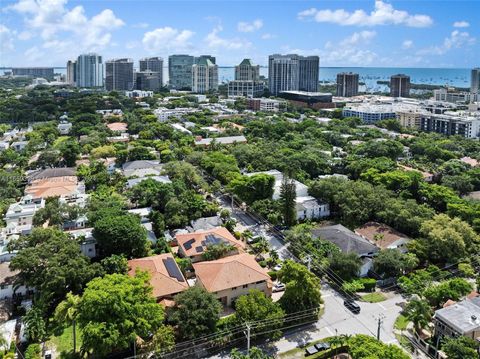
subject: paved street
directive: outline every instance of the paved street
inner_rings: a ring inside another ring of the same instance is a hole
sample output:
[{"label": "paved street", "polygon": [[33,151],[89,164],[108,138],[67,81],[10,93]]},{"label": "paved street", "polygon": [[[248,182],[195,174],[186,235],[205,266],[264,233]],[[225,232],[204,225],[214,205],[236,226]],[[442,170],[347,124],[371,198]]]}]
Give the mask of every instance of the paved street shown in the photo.
[{"label": "paved street", "polygon": [[[370,303],[358,302],[362,310],[357,316],[344,307],[342,297],[327,284],[322,284],[322,296],[325,306],[325,311],[319,321],[309,326],[290,330],[279,340],[273,344],[273,351],[279,354],[320,339],[335,335],[345,334],[350,335],[358,334],[377,335],[378,317],[382,316],[383,323],[380,332],[380,339],[386,343],[398,343],[393,333],[394,322],[401,310],[400,304],[404,301],[401,295],[396,295],[380,303]],[[242,210],[235,208],[232,213],[232,217],[236,219],[239,226],[250,229],[254,234],[264,236],[269,242],[271,247],[277,251],[282,259],[293,258],[287,247],[265,226],[258,223]],[[222,208],[232,210],[230,198],[222,195],[219,199]],[[212,358],[225,358],[227,353],[212,356]]]}]

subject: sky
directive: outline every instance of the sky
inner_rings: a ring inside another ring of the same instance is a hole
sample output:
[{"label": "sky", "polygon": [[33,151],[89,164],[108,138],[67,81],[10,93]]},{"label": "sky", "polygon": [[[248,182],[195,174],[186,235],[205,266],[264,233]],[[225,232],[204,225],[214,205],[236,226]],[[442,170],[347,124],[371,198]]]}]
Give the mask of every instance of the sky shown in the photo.
[{"label": "sky", "polygon": [[168,55],[183,53],[195,55],[208,54],[216,56],[219,66],[231,66],[240,63],[243,58],[249,58],[261,65],[267,65],[269,53],[294,53],[320,56],[320,66],[348,66],[469,68],[480,65],[480,0],[392,1],[385,0],[343,1],[301,1],[263,0],[223,1],[99,0],[78,1],[68,0],[1,0],[0,5],[0,66],[65,66],[67,60],[76,58],[80,53],[95,52],[103,56],[104,60],[121,57],[129,57],[135,60],[147,56],[161,56],[167,59]]}]

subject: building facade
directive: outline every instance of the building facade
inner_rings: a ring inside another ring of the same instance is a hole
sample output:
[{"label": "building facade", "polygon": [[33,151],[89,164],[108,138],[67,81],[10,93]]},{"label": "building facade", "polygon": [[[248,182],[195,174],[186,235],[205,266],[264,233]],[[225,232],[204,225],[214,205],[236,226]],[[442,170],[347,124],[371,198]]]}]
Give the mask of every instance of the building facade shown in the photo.
[{"label": "building facade", "polygon": [[260,69],[259,65],[254,65],[251,59],[244,59],[239,65],[235,66],[235,80],[240,81],[259,81],[260,75]]},{"label": "building facade", "polygon": [[402,74],[399,74],[391,76],[390,83],[390,96],[393,97],[409,97],[410,89],[410,77],[406,75]]},{"label": "building facade", "polygon": [[181,90],[191,90],[192,84],[192,67],[194,63],[194,57],[189,55],[170,55],[168,62],[169,82],[169,86],[174,89]]},{"label": "building facade", "polygon": [[[464,91],[460,92],[454,91],[449,91],[446,87],[441,89],[437,89],[433,91],[435,101],[442,101],[452,103],[461,104],[465,104],[478,101],[479,95],[480,97],[480,92],[476,93],[472,91],[473,92],[468,92]],[[473,80],[473,74],[472,75],[472,82]],[[473,73],[473,69],[472,72]]]},{"label": "building facade", "polygon": [[159,57],[149,57],[147,58],[143,58],[139,60],[139,70],[140,72],[147,71],[163,73],[163,58]]},{"label": "building facade", "polygon": [[44,78],[48,80],[53,80],[54,76],[54,68],[50,67],[24,67],[20,68],[12,68],[12,75],[15,76],[20,76],[35,77]]},{"label": "building facade", "polygon": [[162,86],[162,77],[160,72],[147,71],[135,72],[135,88],[139,90],[148,91],[159,91]]},{"label": "building facade", "polygon": [[210,91],[214,91],[218,89],[218,66],[214,63],[208,58],[202,56],[192,67],[192,91],[198,93],[206,93]]},{"label": "building facade", "polygon": [[106,62],[106,67],[105,86],[107,91],[129,91],[133,90],[134,86],[134,82],[133,59],[123,58],[121,59],[114,59]]},{"label": "building facade", "polygon": [[260,79],[260,69],[259,65],[254,65],[250,59],[244,59],[240,64],[235,67],[235,80],[229,82],[228,87],[228,97],[245,97],[249,98],[258,97],[262,95],[264,91],[264,83]]},{"label": "building facade", "polygon": [[473,94],[480,94],[480,68],[473,68],[471,72],[471,87],[470,92]]},{"label": "building facade", "polygon": [[337,74],[336,89],[336,95],[343,97],[350,97],[358,95],[359,79],[359,75],[355,73],[350,72],[348,73],[345,72]]},{"label": "building facade", "polygon": [[104,69],[103,65],[102,56],[94,53],[84,54],[78,56],[76,63],[76,87],[96,88],[104,86]]},{"label": "building facade", "polygon": [[294,54],[282,55],[279,54],[269,55],[269,88],[271,93],[275,96],[284,91],[295,91],[299,90],[303,91],[314,92],[318,91],[318,82],[319,60],[319,56],[311,56],[305,57]]},{"label": "building facade", "polygon": [[69,60],[67,63],[66,74],[66,82],[71,85],[74,86],[75,86],[76,82],[76,78],[77,74],[76,69],[76,61],[72,60]]},{"label": "building facade", "polygon": [[427,132],[434,132],[446,135],[458,135],[467,138],[480,138],[480,116],[473,117],[468,113],[457,112],[451,113],[447,112],[443,114],[430,114],[422,116],[421,121],[420,130]]}]

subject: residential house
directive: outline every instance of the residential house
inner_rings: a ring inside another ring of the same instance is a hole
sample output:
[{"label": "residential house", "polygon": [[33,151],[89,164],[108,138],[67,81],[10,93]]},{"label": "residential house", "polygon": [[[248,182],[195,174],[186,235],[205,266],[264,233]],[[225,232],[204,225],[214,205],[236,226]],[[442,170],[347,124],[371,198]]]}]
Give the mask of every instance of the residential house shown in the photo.
[{"label": "residential house", "polygon": [[176,234],[175,238],[178,245],[178,254],[182,257],[191,259],[192,263],[203,261],[203,254],[209,246],[224,244],[233,246],[231,254],[237,254],[243,252],[246,246],[242,241],[238,240],[224,227],[217,227],[212,229],[197,231],[192,233]]},{"label": "residential house", "polygon": [[82,253],[86,256],[90,258],[95,258],[97,254],[96,244],[96,240],[93,236],[93,228],[85,228],[77,229],[66,231],[66,233],[70,235],[73,239],[79,241],[80,245],[80,249]]},{"label": "residential house", "polygon": [[202,230],[209,230],[221,226],[223,222],[220,216],[214,216],[210,217],[205,217],[190,221],[190,226],[186,226],[189,232],[194,232]]},{"label": "residential house", "polygon": [[106,125],[109,129],[113,132],[123,133],[127,131],[128,127],[129,126],[125,123],[121,122],[114,122]]},{"label": "residential house", "polygon": [[433,319],[436,335],[441,338],[446,337],[453,337],[464,336],[476,340],[480,340],[480,297],[475,297],[473,298],[464,300],[440,309],[435,312]]},{"label": "residential house", "polygon": [[[294,180],[296,191],[296,214],[297,220],[315,219],[327,217],[330,215],[330,211],[329,204],[325,203],[321,203],[313,197],[308,195],[308,187],[304,184],[296,180]],[[273,176],[275,178],[274,187],[274,193],[272,197],[273,200],[277,200],[280,198],[281,188],[283,181],[283,173],[277,170],[269,170],[260,172],[246,173],[245,176],[252,176],[258,174],[265,174]]]},{"label": "residential house", "polygon": [[0,140],[0,152],[5,150],[9,148],[10,146],[10,145],[9,141],[2,140],[1,142]]},{"label": "residential house", "polygon": [[362,260],[362,265],[360,271],[359,276],[366,276],[373,265],[372,257],[379,251],[379,248],[369,242],[369,241],[358,235],[342,225],[339,224],[312,229],[312,235],[314,239],[318,238],[334,244],[344,253],[356,253]]},{"label": "residential house", "polygon": [[156,176],[161,175],[162,170],[163,166],[158,160],[139,160],[127,162],[122,165],[122,169],[123,173],[127,178],[131,177],[135,177]]},{"label": "residential house", "polygon": [[36,197],[27,194],[17,203],[11,204],[5,214],[4,219],[6,223],[6,228],[9,233],[7,234],[20,233],[26,231],[30,231],[33,224],[33,218],[36,212],[41,208],[45,207],[45,200],[40,197]]},{"label": "residential house", "polygon": [[70,198],[76,198],[80,194],[86,193],[85,192],[84,182],[79,182],[77,176],[64,176],[62,177],[55,177],[33,180],[25,189],[25,193],[31,195],[35,198],[62,197],[67,199]]},{"label": "residential house", "polygon": [[196,277],[196,285],[201,287],[209,292],[214,294],[221,303],[225,306],[232,306],[235,300],[242,295],[248,294],[250,290],[255,289],[260,290],[270,297],[272,292],[272,282],[266,270],[260,266],[252,255],[245,253],[235,255],[226,257],[213,261],[194,263],[193,266]]},{"label": "residential house", "polygon": [[173,299],[175,295],[189,288],[189,286],[185,278],[171,253],[165,253],[155,256],[136,259],[128,261],[129,272],[127,273],[131,276],[134,276],[137,270],[146,271],[151,275],[150,284],[153,289],[153,295],[156,299],[158,303],[163,300],[169,300]]},{"label": "residential house", "polygon": [[410,171],[419,172],[422,176],[423,179],[427,182],[432,182],[434,178],[434,175],[431,173],[412,168],[412,167],[405,166],[403,165],[399,165],[399,168],[403,169],[403,170],[408,172]]},{"label": "residential house", "polygon": [[75,176],[76,172],[74,168],[70,167],[62,167],[58,168],[50,168],[31,171],[27,173],[27,180],[29,183],[35,180],[45,179],[59,177],[66,177]]},{"label": "residential house", "polygon": [[68,122],[69,121],[62,120],[57,126],[57,128],[59,132],[61,135],[68,135],[72,127],[72,123]]},{"label": "residential house", "polygon": [[15,296],[21,295],[25,295],[28,293],[28,289],[24,286],[19,286],[15,285],[15,280],[20,271],[16,270],[11,270],[9,266],[11,264],[8,262],[0,263],[0,300],[11,299]]},{"label": "residential house", "polygon": [[14,149],[16,151],[21,151],[25,149],[28,144],[28,141],[15,141],[14,143],[13,141],[10,147]]},{"label": "residential house", "polygon": [[381,249],[397,249],[405,254],[408,251],[407,244],[411,239],[407,236],[397,231],[389,226],[385,224],[374,222],[369,222],[354,230],[355,233],[361,236],[369,241],[376,246]]},{"label": "residential house", "polygon": [[202,138],[201,136],[197,136],[194,142],[195,146],[201,146],[206,147],[213,143],[214,142],[221,145],[229,145],[239,143],[246,143],[247,139],[242,135],[238,136],[219,137],[211,138]]}]

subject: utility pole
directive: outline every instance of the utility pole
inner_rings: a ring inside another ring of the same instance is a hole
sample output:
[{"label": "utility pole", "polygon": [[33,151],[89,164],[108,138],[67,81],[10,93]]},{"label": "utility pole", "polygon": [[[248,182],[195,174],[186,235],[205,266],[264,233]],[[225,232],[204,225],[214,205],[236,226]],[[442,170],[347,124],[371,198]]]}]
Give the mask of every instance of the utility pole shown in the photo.
[{"label": "utility pole", "polygon": [[383,323],[383,319],[385,319],[385,316],[382,314],[380,314],[377,318],[378,325],[377,328],[377,340],[380,340],[380,336],[381,326]]},{"label": "utility pole", "polygon": [[246,334],[247,340],[247,355],[249,354],[250,350],[250,342],[251,328],[249,324],[247,323],[245,323],[247,331],[245,332],[247,333],[243,332]]},{"label": "utility pole", "polygon": [[305,260],[307,264],[307,267],[308,271],[311,271],[311,262],[312,260],[311,255],[307,255]]}]

